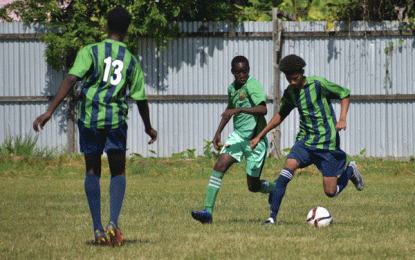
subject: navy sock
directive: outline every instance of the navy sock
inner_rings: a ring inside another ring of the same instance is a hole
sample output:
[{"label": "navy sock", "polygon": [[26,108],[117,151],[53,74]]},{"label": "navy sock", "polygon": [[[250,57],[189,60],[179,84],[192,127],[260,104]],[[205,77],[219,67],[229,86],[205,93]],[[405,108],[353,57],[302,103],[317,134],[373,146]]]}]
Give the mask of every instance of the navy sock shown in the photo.
[{"label": "navy sock", "polygon": [[271,212],[270,217],[275,221],[276,221],[276,217],[278,213],[281,203],[286,191],[286,188],[288,184],[293,177],[294,175],[289,169],[285,168],[281,171],[279,178],[275,181],[276,184],[273,190],[270,199],[271,208],[270,206]]},{"label": "navy sock", "polygon": [[100,183],[100,177],[93,174],[86,173],[85,181],[84,186],[91,214],[93,221],[94,231],[98,229],[103,230],[103,228],[101,220],[101,203],[100,196],[101,198]]},{"label": "navy sock", "polygon": [[114,222],[118,227],[118,219],[121,209],[124,197],[126,185],[126,181],[125,177],[121,176],[116,176],[112,178],[111,178],[109,190],[110,194],[110,221]]},{"label": "navy sock", "polygon": [[346,187],[348,183],[350,178],[352,177],[353,173],[353,168],[350,166],[348,166],[338,179],[337,182],[337,191],[334,196],[336,196]]}]

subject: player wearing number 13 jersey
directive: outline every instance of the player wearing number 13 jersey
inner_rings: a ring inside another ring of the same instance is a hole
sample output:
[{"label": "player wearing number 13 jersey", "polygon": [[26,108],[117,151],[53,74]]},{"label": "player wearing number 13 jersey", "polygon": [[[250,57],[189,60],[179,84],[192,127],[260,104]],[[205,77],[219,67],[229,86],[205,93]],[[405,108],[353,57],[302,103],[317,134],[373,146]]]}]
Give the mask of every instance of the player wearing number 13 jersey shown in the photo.
[{"label": "player wearing number 13 jersey", "polygon": [[[54,111],[79,79],[86,79],[81,91],[81,101],[79,105],[78,119],[80,151],[85,154],[86,172],[84,186],[92,218],[96,244],[104,245],[110,244],[120,246],[124,244],[118,225],[118,219],[123,201],[126,187],[125,173],[127,126],[125,121],[128,107],[127,98],[128,93],[136,102],[145,127],[145,131],[151,138],[150,144],[157,140],[157,132],[151,127],[147,99],[144,89],[144,77],[143,72],[135,57],[127,50],[126,45],[122,43],[128,32],[128,28],[131,22],[131,17],[127,10],[118,6],[107,14],[108,23],[106,27],[108,34],[108,38],[102,42],[86,46],[78,52],[73,67],[63,81],[52,103],[45,114],[38,117],[33,123],[34,130],[39,131],[51,117]],[[110,215],[108,224],[105,233],[101,220],[101,192],[100,188],[101,166],[101,153],[107,152],[111,178],[109,191],[110,195]]]},{"label": "player wearing number 13 jersey", "polygon": [[124,123],[128,111],[127,96],[127,87],[128,85],[132,100],[143,100],[147,99],[144,88],[144,74],[137,60],[127,49],[124,43],[106,38],[103,42],[89,45],[80,50],[76,58],[74,65],[69,74],[77,76],[79,78],[86,78],[86,82],[82,88],[81,95],[81,101],[79,105],[79,120],[87,128],[94,127],[99,129],[108,128],[117,128]]}]

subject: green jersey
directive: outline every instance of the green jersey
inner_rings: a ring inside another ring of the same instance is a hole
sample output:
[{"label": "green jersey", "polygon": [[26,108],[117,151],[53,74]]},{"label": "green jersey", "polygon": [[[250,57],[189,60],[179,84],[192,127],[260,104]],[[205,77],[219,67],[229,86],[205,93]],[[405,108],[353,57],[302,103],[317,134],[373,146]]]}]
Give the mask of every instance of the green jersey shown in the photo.
[{"label": "green jersey", "polygon": [[128,112],[127,95],[127,89],[133,100],[143,100],[147,99],[144,88],[144,74],[137,60],[127,49],[124,43],[108,39],[102,42],[89,45],[83,48],[78,53],[74,65],[69,74],[86,79],[81,91],[81,101],[79,105],[79,120],[88,128],[92,127],[102,129],[113,129],[117,128],[124,123]]},{"label": "green jersey", "polygon": [[[262,102],[266,102],[265,95],[260,82],[253,78],[250,75],[247,81],[244,86],[237,90],[235,88],[235,82],[229,86],[228,91],[228,109],[241,108],[249,108],[254,107],[258,105]],[[257,116],[241,113],[240,114],[233,116],[233,120],[234,130],[240,137],[247,139],[251,139],[258,135],[265,127],[267,123],[264,116]]]},{"label": "green jersey", "polygon": [[306,145],[320,149],[333,150],[339,149],[339,135],[335,128],[337,121],[330,99],[343,99],[350,95],[350,90],[328,81],[321,77],[307,77],[306,85],[300,91],[290,85],[284,92],[281,102],[279,113],[282,117],[286,117],[297,106],[300,116],[300,130],[297,136],[297,140],[302,142]]}]

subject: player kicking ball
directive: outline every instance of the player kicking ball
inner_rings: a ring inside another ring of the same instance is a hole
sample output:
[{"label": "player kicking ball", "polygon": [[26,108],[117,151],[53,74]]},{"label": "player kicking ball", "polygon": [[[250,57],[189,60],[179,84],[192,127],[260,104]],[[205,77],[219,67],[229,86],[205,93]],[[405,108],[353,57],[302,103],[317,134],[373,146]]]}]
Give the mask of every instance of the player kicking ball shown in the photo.
[{"label": "player kicking ball", "polygon": [[[324,192],[329,197],[335,197],[347,186],[349,179],[353,182],[357,190],[361,191],[364,187],[364,180],[357,167],[356,163],[351,161],[346,168],[346,153],[339,148],[340,140],[338,131],[346,129],[346,118],[350,101],[350,90],[328,81],[320,77],[304,77],[305,62],[301,57],[294,55],[288,55],[279,62],[280,69],[285,75],[290,84],[284,92],[279,110],[273,117],[265,128],[250,143],[252,150],[256,150],[262,139],[268,132],[282,123],[292,110],[296,107],[300,115],[300,131],[297,136],[296,141],[289,154],[284,168],[275,182],[275,186],[269,198],[271,213],[269,218],[262,224],[267,225],[275,225],[278,212],[288,184],[293,177],[296,170],[300,168],[304,168],[312,164],[316,165],[323,175]],[[337,121],[330,99],[341,99],[341,109],[339,121]]]},{"label": "player kicking ball", "polygon": [[218,151],[220,150],[221,136],[222,131],[232,117],[233,119],[234,132],[230,134],[228,139],[220,153],[218,160],[212,171],[206,194],[205,207],[202,211],[193,211],[191,214],[193,218],[204,224],[211,224],[213,219],[212,215],[216,198],[222,183],[223,176],[232,164],[241,162],[244,156],[247,161],[246,172],[247,170],[247,181],[248,189],[253,192],[271,193],[275,184],[260,179],[262,170],[266,157],[268,146],[268,142],[265,136],[258,141],[257,149],[253,152],[250,148],[250,140],[258,134],[266,125],[265,116],[267,112],[265,95],[263,91],[261,83],[248,74],[250,70],[248,59],[242,56],[236,56],[231,63],[231,71],[236,80],[228,87],[228,104],[226,109],[221,116],[222,118],[213,140],[214,148]]},{"label": "player kicking ball", "polygon": [[[131,20],[131,16],[126,9],[117,6],[107,14],[108,23],[106,27],[108,34],[108,38],[102,42],[86,46],[79,51],[73,66],[60,86],[58,92],[46,113],[38,117],[33,123],[33,127],[36,132],[46,124],[55,110],[74,86],[77,81],[86,78],[85,83],[82,88],[78,116],[78,123],[80,142],[80,150],[84,155],[86,167],[86,173],[84,186],[92,217],[96,244],[101,245],[113,245],[122,246],[124,242],[118,224],[118,220],[126,188],[126,180],[125,176],[127,125],[125,120],[128,112],[127,95],[128,89],[132,99],[136,100],[139,111],[145,126],[145,131],[151,138],[150,145],[157,140],[157,132],[151,127],[147,98],[144,88],[144,74],[136,58],[127,50],[126,46],[122,41],[126,37]],[[101,166],[101,156],[104,150],[107,154],[111,176],[109,191],[110,199],[110,217],[105,233],[101,220],[101,192],[100,188]]]}]

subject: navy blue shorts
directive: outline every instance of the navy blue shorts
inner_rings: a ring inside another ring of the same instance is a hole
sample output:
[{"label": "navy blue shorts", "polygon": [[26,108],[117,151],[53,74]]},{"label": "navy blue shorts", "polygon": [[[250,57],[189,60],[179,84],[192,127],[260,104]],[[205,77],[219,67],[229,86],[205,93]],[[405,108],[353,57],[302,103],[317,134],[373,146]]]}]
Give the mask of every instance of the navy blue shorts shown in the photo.
[{"label": "navy blue shorts", "polygon": [[341,175],[344,171],[346,165],[347,159],[346,153],[340,149],[336,150],[328,150],[318,149],[314,147],[305,146],[301,141],[297,141],[292,148],[287,158],[295,159],[300,163],[300,168],[304,168],[314,163],[319,170],[326,177],[335,177]]},{"label": "navy blue shorts", "polygon": [[126,148],[127,130],[128,128],[126,123],[115,129],[106,129],[88,128],[84,126],[82,122],[78,121],[79,136],[80,142],[80,149],[81,153],[88,154],[102,154],[104,150],[107,154],[111,152],[121,153],[126,152]]}]

